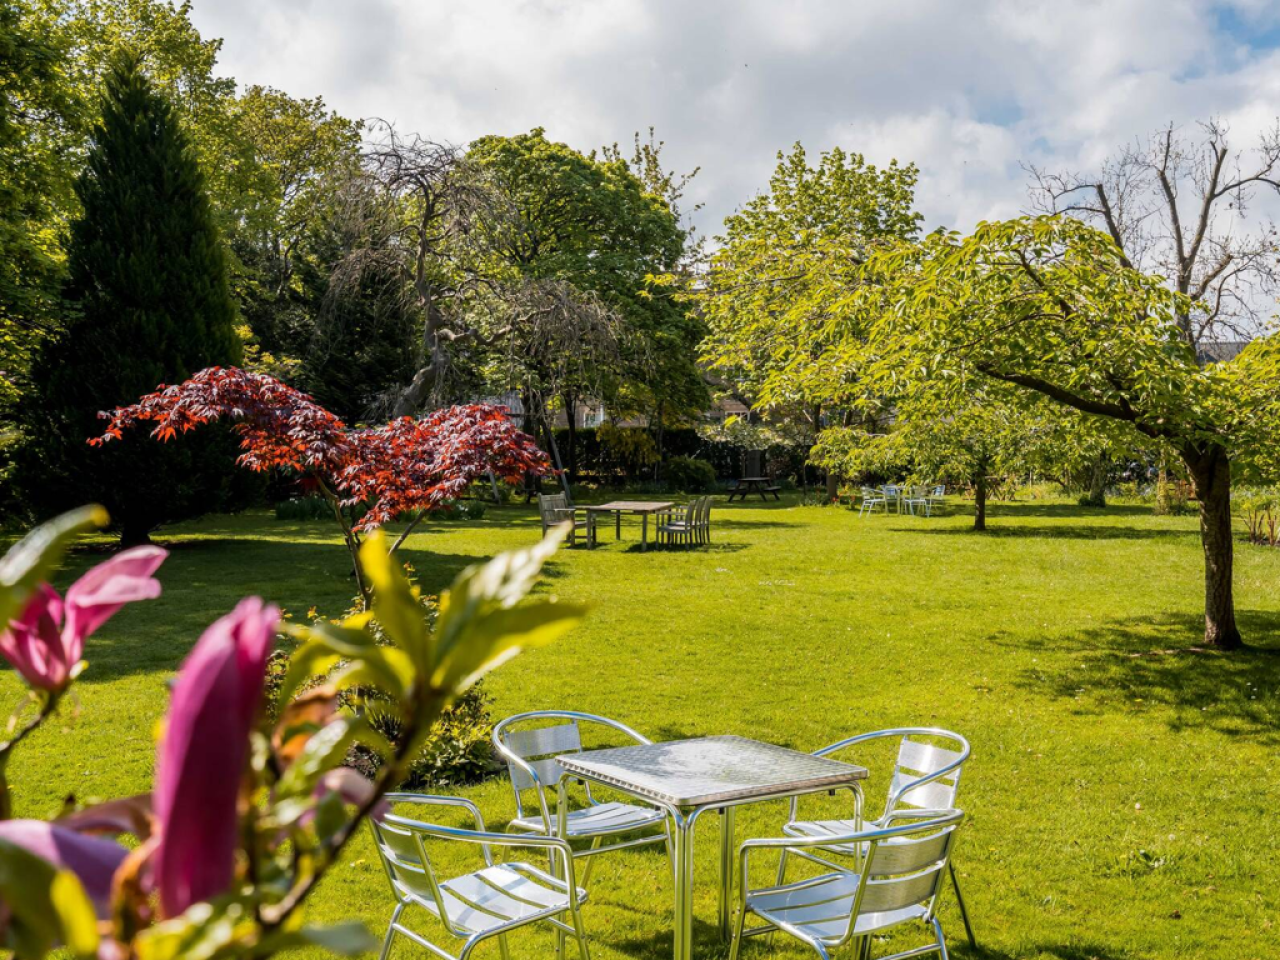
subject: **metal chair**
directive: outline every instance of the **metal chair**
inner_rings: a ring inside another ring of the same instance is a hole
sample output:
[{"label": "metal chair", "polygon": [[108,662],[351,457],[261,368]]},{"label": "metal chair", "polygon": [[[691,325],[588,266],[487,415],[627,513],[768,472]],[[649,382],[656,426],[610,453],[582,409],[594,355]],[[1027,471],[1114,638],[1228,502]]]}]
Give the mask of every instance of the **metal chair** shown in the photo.
[{"label": "metal chair", "polygon": [[[567,842],[553,837],[522,836],[487,831],[479,809],[463,798],[390,793],[386,798],[394,804],[414,804],[420,807],[461,807],[470,812],[477,829],[446,827],[391,814],[380,821],[370,820],[376,846],[397,903],[385,936],[379,960],[386,960],[396,935],[402,935],[444,960],[465,960],[478,943],[497,936],[503,960],[508,960],[507,932],[543,920],[557,928],[557,956],[562,956],[566,933],[577,939],[581,960],[590,960],[580,908],[587,895],[575,882],[573,854]],[[450,841],[479,845],[486,866],[479,870],[440,882],[427,853],[427,842]],[[421,909],[441,923],[450,936],[464,941],[456,957],[402,923],[403,914],[412,906]],[[494,863],[492,846],[536,849],[547,852],[559,877],[525,862]]]},{"label": "metal chair", "polygon": [[[510,828],[569,841],[592,841],[589,849],[572,851],[575,858],[587,858],[617,850],[656,843],[664,843],[671,858],[671,841],[666,812],[655,807],[611,801],[602,802],[593,797],[589,783],[584,785],[586,806],[571,810],[567,793],[567,777],[555,758],[561,754],[582,751],[580,723],[595,724],[620,732],[639,745],[652,742],[627,726],[607,718],[573,711],[538,711],[514,715],[495,725],[492,738],[496,750],[507,764],[515,796],[517,815],[510,823]],[[523,793],[531,789],[537,798],[537,811],[526,814]],[[604,839],[638,832],[639,836],[602,847]],[[587,884],[593,862],[588,859],[581,882]],[[555,791],[554,814],[548,801],[547,790]],[[551,720],[568,721],[552,726],[533,726]]]},{"label": "metal chair", "polygon": [[932,487],[926,498],[928,505],[928,515],[931,515],[931,508],[945,506],[946,489],[945,485],[938,484]]},{"label": "metal chair", "polygon": [[697,531],[697,520],[701,500],[693,500],[686,505],[682,513],[669,513],[658,516],[657,535],[660,542],[665,539],[668,544],[677,544],[692,545]]},{"label": "metal chair", "polygon": [[883,490],[878,490],[872,487],[862,486],[862,500],[859,511],[859,517],[872,513],[877,506],[883,507],[885,513],[888,514],[888,499]]},{"label": "metal chair", "polygon": [[[885,808],[879,819],[863,820],[859,794],[853,820],[802,821],[798,819],[798,799],[791,800],[790,818],[783,828],[783,834],[798,838],[831,838],[863,829],[868,825],[877,828],[888,828],[901,821],[916,819],[933,811],[954,809],[962,768],[972,752],[969,743],[963,736],[942,728],[892,728],[866,733],[842,740],[816,751],[814,756],[827,756],[853,746],[887,738],[901,738]],[[953,866],[949,861],[947,866],[969,942],[976,948],[976,941]],[[839,854],[860,856],[863,852],[829,839],[825,850]],[[779,863],[778,884],[784,881],[787,855],[784,850]],[[926,737],[947,742],[948,748],[922,742],[912,737]],[[797,850],[792,851],[803,857],[808,856]]]},{"label": "metal chair", "polygon": [[571,521],[573,525],[568,538],[571,546],[575,544],[578,532],[582,532],[585,536],[589,547],[595,545],[595,523],[592,513],[582,511],[585,515],[580,518],[579,513],[582,509],[570,505],[566,494],[561,493],[550,495],[538,495],[538,502],[543,538],[550,528],[567,521]]},{"label": "metal chair", "polygon": [[[831,950],[857,940],[860,955],[869,956],[871,936],[915,920],[932,929],[933,943],[895,953],[882,960],[899,960],[936,952],[945,960],[948,955],[942,926],[936,915],[936,902],[963,812],[954,810],[938,812],[928,820],[900,826],[844,833],[827,839],[862,852],[856,871],[810,856],[829,870],[818,876],[793,883],[752,890],[747,885],[750,853],[754,850],[812,848],[823,849],[824,839],[769,838],[746,840],[740,847],[741,898],[729,960],[737,960],[744,937],[782,930],[805,943],[827,960]],[[765,924],[749,929],[744,926],[747,914],[758,916]]]},{"label": "metal chair", "polygon": [[902,503],[908,513],[915,515],[917,508],[922,509],[926,516],[930,516],[930,503],[927,496],[926,488],[922,486],[910,486],[905,489]]}]

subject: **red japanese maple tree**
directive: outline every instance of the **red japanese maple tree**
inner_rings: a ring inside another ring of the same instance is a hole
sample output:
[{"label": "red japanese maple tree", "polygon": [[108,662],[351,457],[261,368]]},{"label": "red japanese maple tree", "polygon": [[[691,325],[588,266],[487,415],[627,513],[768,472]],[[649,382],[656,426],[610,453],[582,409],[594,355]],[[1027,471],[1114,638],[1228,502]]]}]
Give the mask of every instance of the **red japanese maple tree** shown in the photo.
[{"label": "red japanese maple tree", "polygon": [[255,471],[282,469],[306,476],[330,503],[354,561],[359,549],[361,532],[418,512],[392,548],[399,545],[421,518],[460,496],[474,481],[489,476],[515,483],[527,473],[545,475],[552,470],[546,454],[508,418],[506,408],[483,403],[445,408],[420,419],[401,417],[377,428],[351,429],[305,394],[269,376],[233,368],[210,367],[178,385],[162,386],[133,404],[100,415],[109,422],[103,435],[88,441],[95,446],[121,437],[124,430],[142,423],[152,423],[151,436],[162,441],[220,419],[231,421],[240,438],[239,464]]}]

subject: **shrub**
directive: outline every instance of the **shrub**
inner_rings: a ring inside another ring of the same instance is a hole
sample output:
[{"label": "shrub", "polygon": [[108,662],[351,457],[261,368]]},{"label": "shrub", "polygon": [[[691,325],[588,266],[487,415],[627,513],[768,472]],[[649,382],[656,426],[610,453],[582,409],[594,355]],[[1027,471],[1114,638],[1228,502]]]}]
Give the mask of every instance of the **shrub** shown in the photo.
[{"label": "shrub", "polygon": [[[491,698],[480,681],[463,693],[440,716],[400,786],[406,788],[454,786],[476,782],[500,768],[492,755],[491,738],[493,722],[489,709]],[[393,744],[404,734],[400,718],[392,711],[379,709],[378,703],[390,700],[381,690],[371,687],[360,687],[343,695],[364,704],[372,728]],[[357,743],[348,753],[346,764],[372,779],[382,762],[377,752]],[[273,657],[268,666],[267,702],[273,702],[289,662],[286,653]],[[436,597],[422,596],[420,600],[424,617],[431,625],[437,613]],[[391,642],[375,619],[369,626],[377,643],[387,645]],[[361,601],[359,595],[338,621],[361,611]],[[415,581],[413,567],[405,563],[405,571],[411,582]]]},{"label": "shrub", "polygon": [[1246,530],[1246,536],[1249,542],[1257,545],[1273,547],[1280,546],[1280,498],[1270,493],[1248,495],[1240,500],[1240,511]]},{"label": "shrub", "polygon": [[296,521],[333,520],[333,510],[329,503],[322,497],[304,497],[291,499],[277,503],[275,509],[275,518],[279,520]]},{"label": "shrub", "polygon": [[669,459],[663,470],[663,475],[669,486],[673,489],[691,493],[701,493],[713,490],[716,482],[716,473],[714,467],[705,461],[682,456]]}]

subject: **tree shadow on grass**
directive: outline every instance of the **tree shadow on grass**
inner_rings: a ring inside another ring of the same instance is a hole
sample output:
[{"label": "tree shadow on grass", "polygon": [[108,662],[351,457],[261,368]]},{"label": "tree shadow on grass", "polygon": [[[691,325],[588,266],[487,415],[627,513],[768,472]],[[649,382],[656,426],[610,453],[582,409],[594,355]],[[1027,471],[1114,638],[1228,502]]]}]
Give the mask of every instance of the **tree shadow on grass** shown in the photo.
[{"label": "tree shadow on grass", "polygon": [[1228,736],[1250,739],[1269,746],[1280,745],[1280,613],[1272,611],[1237,611],[1241,632],[1256,645],[1232,652],[1220,652],[1203,647],[1204,620],[1201,616],[1173,615],[1111,624],[1063,635],[1043,647],[1079,656],[1077,668],[1050,673],[1035,669],[1024,671],[1019,682],[1025,689],[1076,701],[1076,713],[1089,715],[1134,709],[1135,705],[1172,707],[1171,731],[1209,728]]},{"label": "tree shadow on grass", "polygon": [[948,931],[948,951],[954,956],[971,960],[1018,960],[1030,956],[1043,956],[1061,960],[1133,960],[1138,955],[1093,943],[1055,944],[1039,943],[1013,953],[985,946],[980,941],[977,948],[970,947],[963,937],[963,931],[958,938]]},{"label": "tree shadow on grass", "polygon": [[987,530],[978,532],[969,527],[947,527],[897,526],[892,528],[897,532],[927,535],[984,537],[998,539],[1012,538],[1017,539],[1121,540],[1177,539],[1199,539],[1199,533],[1195,530],[1150,528],[1126,526],[1090,525],[1064,525],[1058,526],[1018,524],[1001,526],[999,518],[989,518]]},{"label": "tree shadow on grass", "polygon": [[[322,617],[338,617],[352,604],[357,590],[346,549],[340,544],[242,539],[204,539],[174,543],[173,555],[159,573],[164,592],[159,599],[128,605],[87,642],[85,657],[90,665],[78,682],[91,685],[110,682],[127,676],[176,670],[208,625],[230,611],[242,597],[255,594],[282,606],[296,621],[304,621],[313,605]],[[468,555],[405,551],[404,558],[411,560],[424,593],[436,594],[449,585],[462,569],[483,559]],[[80,554],[57,579],[62,589],[99,558]],[[549,579],[562,573],[554,562],[543,568]]]}]

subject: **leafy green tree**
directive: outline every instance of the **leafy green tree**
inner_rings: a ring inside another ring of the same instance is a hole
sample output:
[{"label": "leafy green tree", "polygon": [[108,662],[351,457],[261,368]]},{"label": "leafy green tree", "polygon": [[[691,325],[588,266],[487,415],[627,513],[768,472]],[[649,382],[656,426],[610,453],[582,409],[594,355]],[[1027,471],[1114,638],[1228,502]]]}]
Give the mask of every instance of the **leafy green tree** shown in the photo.
[{"label": "leafy green tree", "polygon": [[[633,160],[639,172],[615,151],[597,159],[550,140],[541,128],[514,137],[488,136],[473,142],[466,155],[500,197],[508,216],[488,219],[485,247],[486,270],[516,294],[500,324],[506,355],[532,360],[507,386],[524,389],[553,379],[536,361],[546,355],[531,341],[542,335],[538,324],[527,322],[535,313],[520,295],[520,281],[533,282],[535,291],[548,281],[567,285],[618,314],[627,335],[617,338],[617,369],[583,371],[587,378],[562,375],[555,378],[562,405],[571,412],[578,401],[592,396],[615,405],[640,407],[685,406],[705,395],[692,351],[701,331],[667,290],[653,290],[648,277],[671,274],[682,261],[687,235],[663,190],[656,156]],[[647,172],[658,178],[650,185],[640,178]]]},{"label": "leafy green tree", "polygon": [[[870,390],[906,397],[931,393],[948,380],[982,379],[1015,388],[1123,427],[1132,438],[1157,445],[1183,462],[1198,500],[1205,567],[1205,640],[1211,646],[1229,650],[1243,644],[1235,617],[1232,576],[1231,464],[1238,457],[1264,472],[1280,466],[1270,460],[1279,438],[1280,354],[1272,337],[1250,348],[1236,360],[1202,368],[1184,334],[1186,318],[1205,308],[1156,278],[1133,269],[1111,238],[1071,218],[1041,217],[982,224],[970,237],[938,233],[918,245],[896,245],[872,255],[858,287],[850,291],[828,328],[846,358],[861,357]],[[817,258],[804,268],[822,271]]]},{"label": "leafy green tree", "polygon": [[[700,352],[712,371],[728,383],[739,400],[756,409],[780,411],[809,422],[812,441],[842,405],[856,380],[856,369],[816,363],[827,347],[820,335],[826,328],[830,303],[855,284],[858,267],[875,244],[887,239],[909,240],[916,236],[921,218],[913,209],[917,167],[894,162],[880,170],[860,156],[836,149],[823,153],[814,167],[799,142],[788,155],[781,152],[768,188],[725,221],[725,229],[696,298],[708,327]],[[822,271],[807,271],[796,264],[820,252],[829,253],[838,245],[841,256],[824,256]],[[835,474],[828,474],[828,491],[834,495]]]},{"label": "leafy green tree", "polygon": [[333,249],[335,208],[359,166],[360,125],[329,110],[320,98],[296,99],[270,87],[250,86],[235,101],[231,108],[239,136],[248,144],[257,169],[264,175],[253,183],[258,192],[230,241],[239,266],[236,290],[244,319],[267,350],[288,355],[299,353],[300,341],[317,332],[310,329],[322,312],[323,287],[316,296],[314,274],[327,272],[342,252]]},{"label": "leafy green tree", "polygon": [[0,433],[9,412],[21,394],[34,352],[55,323],[61,271],[61,253],[56,232],[49,227],[55,220],[59,202],[59,167],[48,147],[49,131],[57,127],[66,108],[66,94],[59,72],[60,50],[40,33],[15,3],[0,3]]},{"label": "leafy green tree", "polygon": [[126,403],[161,384],[178,382],[203,367],[236,363],[240,353],[223,249],[193,152],[171,109],[146,78],[136,56],[118,55],[108,76],[101,123],[95,127],[88,163],[77,190],[83,213],[71,229],[68,296],[77,311],[64,334],[41,351],[34,379],[38,386],[26,406],[26,485],[32,501],[50,512],[92,500],[107,506],[126,544],[145,542],[157,524],[219,507],[232,471],[228,443],[187,438],[170,447],[134,437],[110,449],[90,449],[86,440],[101,431],[97,413]]}]

